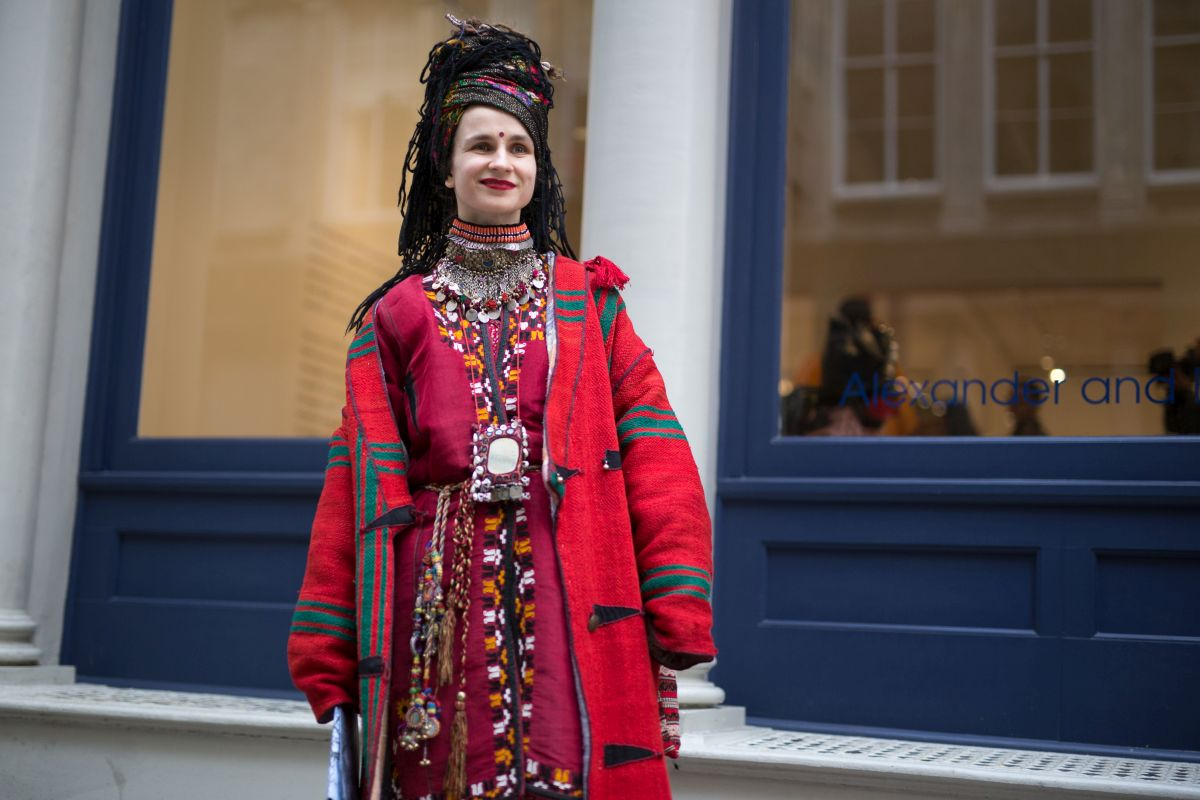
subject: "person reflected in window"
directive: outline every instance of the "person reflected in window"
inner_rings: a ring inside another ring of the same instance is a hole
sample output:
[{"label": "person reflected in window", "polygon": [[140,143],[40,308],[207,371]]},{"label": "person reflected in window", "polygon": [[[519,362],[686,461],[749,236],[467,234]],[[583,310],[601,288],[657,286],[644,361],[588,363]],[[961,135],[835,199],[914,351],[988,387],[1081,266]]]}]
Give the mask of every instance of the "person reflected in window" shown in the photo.
[{"label": "person reflected in window", "polygon": [[879,435],[884,425],[904,403],[895,401],[891,405],[883,401],[881,388],[887,381],[894,381],[901,392],[905,382],[897,377],[897,344],[891,328],[874,320],[867,297],[854,296],[845,299],[830,319],[816,383],[802,382],[783,400],[783,428],[785,434],[815,436],[866,436]]},{"label": "person reflected in window", "polygon": [[1011,436],[1044,436],[1048,435],[1040,419],[1040,409],[1049,397],[1049,393],[1044,381],[1031,381],[1027,376],[1021,376],[1009,400],[1007,408],[1012,420]]},{"label": "person reflected in window", "polygon": [[1160,350],[1152,354],[1149,361],[1149,371],[1152,376],[1171,382],[1173,391],[1164,398],[1163,411],[1164,433],[1179,435],[1200,435],[1200,398],[1197,394],[1197,379],[1200,375],[1200,337],[1194,344],[1177,357],[1172,350]]},{"label": "person reflected in window", "polygon": [[402,269],[365,299],[352,317],[343,424],[334,434],[289,646],[291,674],[322,721],[340,707],[362,715],[363,798],[670,798],[664,758],[678,753],[678,715],[674,671],[713,659],[711,527],[695,462],[650,350],[634,331],[620,291],[629,279],[607,258],[577,262],[566,235],[562,192],[547,146],[555,71],[534,41],[508,27],[452,18],[453,33],[433,47],[421,78],[427,89],[400,188]]}]

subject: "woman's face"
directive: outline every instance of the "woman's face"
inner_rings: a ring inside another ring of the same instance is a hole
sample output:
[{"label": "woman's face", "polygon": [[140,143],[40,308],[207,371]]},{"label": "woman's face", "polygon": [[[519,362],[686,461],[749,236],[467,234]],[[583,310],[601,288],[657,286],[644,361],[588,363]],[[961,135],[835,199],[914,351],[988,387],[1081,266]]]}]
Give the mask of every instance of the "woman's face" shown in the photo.
[{"label": "woman's face", "polygon": [[532,199],[536,178],[536,161],[533,143],[527,131],[517,118],[492,106],[477,105],[469,107],[463,114],[452,141],[450,174],[444,184],[455,192],[458,217],[464,221],[485,225],[515,224],[520,221],[520,212]]}]

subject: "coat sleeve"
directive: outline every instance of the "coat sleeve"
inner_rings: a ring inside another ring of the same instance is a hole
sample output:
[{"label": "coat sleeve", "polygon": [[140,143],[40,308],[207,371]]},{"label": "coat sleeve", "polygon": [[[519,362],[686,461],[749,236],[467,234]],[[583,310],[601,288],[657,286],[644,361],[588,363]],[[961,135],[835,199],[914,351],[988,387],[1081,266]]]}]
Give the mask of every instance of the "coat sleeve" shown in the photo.
[{"label": "coat sleeve", "polygon": [[350,450],[345,431],[347,414],[343,410],[343,426],[331,437],[324,482],[312,528],[305,573],[294,615],[288,643],[288,663],[294,683],[306,696],[318,721],[325,722],[331,719],[334,707],[344,704],[356,705],[356,678],[357,674],[354,584],[355,561],[354,514]]},{"label": "coat sleeve", "polygon": [[667,398],[664,383],[650,351],[634,330],[617,288],[611,285],[593,292],[610,363],[610,378],[621,459],[651,651],[658,662],[677,670],[714,659],[716,651],[711,632],[712,535],[704,492],[689,444]]}]

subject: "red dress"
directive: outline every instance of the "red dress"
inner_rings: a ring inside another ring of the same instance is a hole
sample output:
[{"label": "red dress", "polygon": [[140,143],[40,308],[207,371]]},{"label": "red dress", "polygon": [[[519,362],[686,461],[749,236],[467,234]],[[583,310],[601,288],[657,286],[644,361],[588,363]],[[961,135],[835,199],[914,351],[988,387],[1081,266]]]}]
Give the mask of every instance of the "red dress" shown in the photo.
[{"label": "red dress", "polygon": [[[465,357],[489,335],[488,348],[479,347],[478,358],[489,360],[504,397],[495,401],[518,415],[528,432],[530,465],[540,465],[548,361],[544,335],[545,300],[536,296],[522,316],[523,327],[504,319],[486,323],[449,322],[433,295],[429,278],[411,277],[396,287],[382,300],[376,312],[378,341],[390,402],[409,455],[407,470],[417,522],[400,533],[394,544],[395,560],[392,713],[393,794],[406,800],[442,796],[462,653],[456,640],[454,681],[437,690],[442,732],[415,751],[396,746],[410,687],[412,612],[425,550],[433,533],[439,487],[462,483],[470,474],[471,440],[478,414]],[[552,797],[582,796],[582,731],[568,642],[566,618],[546,487],[534,471],[527,500],[519,503],[483,503],[475,508],[465,686],[468,721],[467,795],[471,797],[523,797],[540,789]],[[456,554],[447,540],[443,586],[447,593]],[[453,520],[461,494],[452,492],[448,517]]]},{"label": "red dress", "polygon": [[[542,415],[529,414],[526,426],[541,425],[542,474],[531,482],[532,501],[523,505],[512,551],[520,556],[527,536],[534,572],[536,641],[517,662],[532,653],[533,692],[524,694],[509,669],[507,708],[517,775],[553,757],[556,738],[568,759],[582,730],[582,779],[589,800],[669,800],[670,790],[663,757],[673,752],[660,719],[658,663],[676,670],[711,659],[711,532],[704,495],[687,441],[669,402],[650,350],[633,329],[619,292],[627,279],[614,264],[598,257],[584,264],[559,256],[550,263],[545,321],[549,372]],[[399,286],[388,329],[391,388],[386,383],[374,305],[348,347],[347,402],[329,445],[329,457],[288,644],[289,668],[318,720],[327,721],[338,704],[357,710],[362,726],[361,792],[365,800],[385,800],[391,792],[390,741],[397,733],[394,702],[409,682],[404,643],[416,548],[428,527],[429,495],[414,504],[409,488],[427,496],[428,471],[407,475],[409,445],[429,464],[448,462],[466,449],[442,434],[461,422],[421,428],[431,413],[462,419],[461,372],[431,363],[456,352],[429,323],[416,281]],[[468,648],[468,737],[465,796],[484,792],[498,777],[495,728],[487,729],[492,687],[479,681],[480,635],[481,600],[472,603]],[[429,770],[402,771],[403,781],[429,776],[415,796],[437,791],[446,746],[433,737]],[[523,409],[542,395],[528,387],[541,344],[529,344],[525,376],[512,400]],[[420,384],[404,385],[418,367],[448,380],[423,398]],[[571,681],[556,681],[552,655],[560,644],[569,654]],[[512,698],[532,697],[528,727],[513,712]],[[515,598],[499,595],[514,619],[531,619]],[[461,528],[464,537],[489,536],[477,517]],[[553,515],[549,535],[542,514],[548,494]],[[556,795],[525,783],[525,795]],[[476,577],[476,592],[494,591]],[[412,342],[413,351],[398,350],[396,342]],[[512,644],[496,650],[506,659]],[[573,706],[568,688],[577,687]]]}]

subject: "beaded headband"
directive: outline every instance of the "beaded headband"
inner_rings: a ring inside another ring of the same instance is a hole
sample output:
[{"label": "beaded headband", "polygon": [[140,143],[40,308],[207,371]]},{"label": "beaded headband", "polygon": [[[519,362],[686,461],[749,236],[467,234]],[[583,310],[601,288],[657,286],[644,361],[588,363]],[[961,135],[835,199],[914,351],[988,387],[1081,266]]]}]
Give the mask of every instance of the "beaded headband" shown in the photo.
[{"label": "beaded headband", "polygon": [[[439,146],[434,155],[439,170],[445,169],[454,134],[465,110],[472,105],[480,104],[495,107],[516,117],[527,130],[534,142],[536,151],[539,155],[545,151],[548,113],[553,106],[548,78],[557,76],[559,72],[547,63],[533,63],[520,56],[514,56],[504,62],[490,65],[480,70],[462,73],[450,85],[443,97],[438,120]],[[471,47],[461,39],[452,39],[446,45]],[[545,84],[546,90],[540,90],[539,84]]]}]

